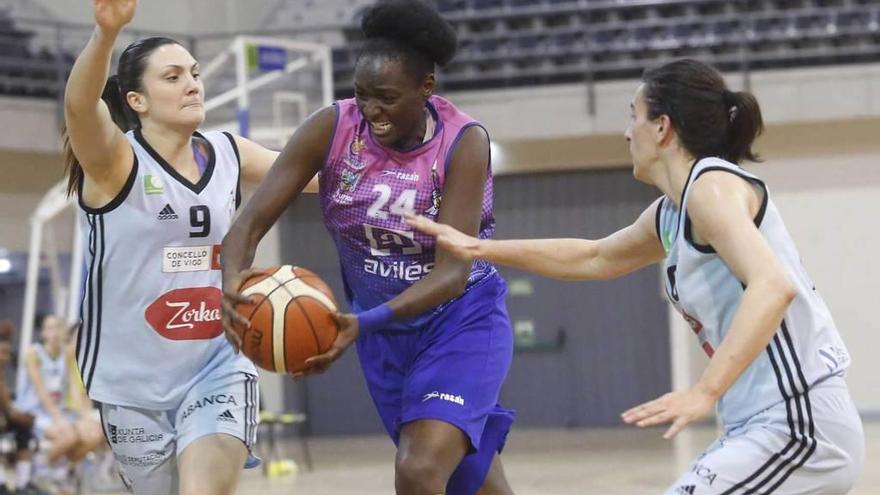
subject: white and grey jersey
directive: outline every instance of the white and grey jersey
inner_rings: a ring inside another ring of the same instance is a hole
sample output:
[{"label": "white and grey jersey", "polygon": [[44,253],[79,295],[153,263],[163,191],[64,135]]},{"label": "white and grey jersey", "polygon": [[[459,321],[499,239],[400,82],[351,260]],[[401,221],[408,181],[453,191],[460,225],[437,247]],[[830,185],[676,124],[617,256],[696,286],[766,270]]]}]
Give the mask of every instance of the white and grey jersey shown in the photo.
[{"label": "white and grey jersey", "polygon": [[198,183],[185,179],[152,148],[137,129],[126,134],[134,152],[134,162],[125,186],[115,199],[102,208],[91,208],[80,202],[79,220],[83,231],[86,276],[81,312],[82,325],[77,344],[77,363],[89,396],[98,402],[150,409],[174,409],[193,385],[220,365],[235,371],[256,374],[253,364],[241,355],[234,354],[223,335],[221,323],[221,276],[218,250],[240,200],[238,151],[231,135],[219,132],[196,133],[192,139],[204,146],[208,163]]},{"label": "white and grey jersey", "polygon": [[[44,345],[36,342],[33,346],[38,358],[40,375],[46,392],[58,407],[62,407],[69,385],[69,371],[66,356],[63,349],[54,358],[50,356]],[[19,374],[16,393],[16,404],[19,409],[32,413],[46,410],[40,401],[33,383],[26,370]]]},{"label": "white and grey jersey", "polygon": [[757,357],[719,401],[717,410],[725,425],[729,427],[742,423],[757,413],[782,401],[790,401],[789,414],[793,422],[813,424],[807,392],[812,385],[832,375],[841,374],[849,366],[850,358],[825,304],[802,265],[801,260],[763,181],[736,165],[717,158],[705,158],[694,164],[682,193],[680,211],[667,196],[660,203],[656,216],[657,232],[665,250],[664,277],[667,296],[690,325],[709,357],[726,337],[744,292],[744,285],[732,272],[711,246],[697,244],[692,237],[690,220],[687,213],[690,187],[702,173],[713,171],[723,171],[735,174],[763,190],[763,201],[755,220],[756,225],[781,263],[796,291],[795,297],[785,312],[783,321],[765,351]]}]

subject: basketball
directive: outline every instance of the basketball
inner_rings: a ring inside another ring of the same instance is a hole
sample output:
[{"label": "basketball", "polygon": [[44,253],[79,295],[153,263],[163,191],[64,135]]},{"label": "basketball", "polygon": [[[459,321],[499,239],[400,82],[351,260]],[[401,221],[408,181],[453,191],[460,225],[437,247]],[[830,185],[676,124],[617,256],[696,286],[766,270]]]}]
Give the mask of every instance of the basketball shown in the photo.
[{"label": "basketball", "polygon": [[249,329],[235,325],[242,342],[241,351],[262,369],[279,373],[296,373],[306,369],[305,360],[328,351],[336,339],[338,328],[333,316],[337,309],[336,301],[328,285],[312,272],[300,267],[286,265],[263,269],[243,282],[240,291],[243,295],[251,298],[254,304],[238,304],[235,309],[251,322]]}]

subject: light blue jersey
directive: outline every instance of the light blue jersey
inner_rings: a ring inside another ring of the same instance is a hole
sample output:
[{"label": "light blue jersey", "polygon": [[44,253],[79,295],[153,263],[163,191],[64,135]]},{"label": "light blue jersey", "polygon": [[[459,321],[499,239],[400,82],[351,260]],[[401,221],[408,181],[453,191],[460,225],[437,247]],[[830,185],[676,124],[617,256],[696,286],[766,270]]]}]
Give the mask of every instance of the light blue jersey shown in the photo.
[{"label": "light blue jersey", "polygon": [[132,169],[123,189],[111,202],[100,208],[91,208],[80,201],[79,221],[83,232],[86,274],[81,312],[82,327],[77,340],[77,360],[82,379],[90,398],[101,403],[155,410],[169,410],[180,406],[188,391],[217,368],[257,375],[253,364],[241,354],[236,355],[224,337],[221,321],[221,273],[219,261],[220,243],[230,227],[239,199],[239,152],[231,135],[214,131],[194,135],[193,141],[204,144],[207,166],[196,184],[182,176],[149,144],[138,129],[126,134],[134,155]]},{"label": "light blue jersey", "polygon": [[727,335],[744,291],[744,286],[711,247],[697,244],[691,237],[691,225],[687,213],[690,186],[702,173],[719,170],[733,173],[763,190],[763,203],[754,221],[784,268],[796,291],[796,296],[787,309],[782,323],[764,352],[760,354],[718,402],[718,413],[727,428],[732,428],[776,404],[786,401],[789,420],[794,424],[812,424],[809,396],[805,393],[815,384],[833,375],[841,375],[850,363],[850,357],[839,335],[829,312],[801,263],[800,257],[763,182],[755,176],[733,164],[718,158],[704,158],[693,166],[683,192],[680,211],[668,197],[663,198],[657,211],[657,232],[665,250],[664,277],[667,295],[673,304],[689,323],[707,354],[711,356]]},{"label": "light blue jersey", "polygon": [[[66,356],[63,349],[53,359],[42,344],[37,343],[32,346],[38,357],[40,375],[47,393],[59,409],[63,408],[65,395],[69,386],[69,373]],[[16,405],[20,410],[37,415],[48,415],[35,390],[34,385],[26,371],[19,375],[16,388]]]}]

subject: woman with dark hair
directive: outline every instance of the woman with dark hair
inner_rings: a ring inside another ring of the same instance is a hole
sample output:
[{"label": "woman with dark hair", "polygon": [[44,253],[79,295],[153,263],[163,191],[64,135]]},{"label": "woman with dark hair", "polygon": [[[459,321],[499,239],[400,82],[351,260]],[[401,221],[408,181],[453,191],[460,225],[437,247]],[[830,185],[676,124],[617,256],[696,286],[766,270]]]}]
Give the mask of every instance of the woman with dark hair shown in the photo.
[{"label": "woman with dark hair", "polygon": [[246,324],[230,306],[243,300],[235,293],[260,239],[314,175],[320,172],[320,197],[325,225],[336,243],[348,300],[355,314],[339,315],[340,335],[330,352],[309,360],[310,371],[323,372],[356,339],[361,365],[371,394],[387,432],[398,447],[395,465],[396,493],[403,495],[437,495],[510,494],[498,457],[514,416],[498,404],[499,392],[512,360],[512,333],[504,302],[506,285],[491,264],[461,262],[434,247],[431,237],[413,234],[404,221],[404,212],[425,213],[480,237],[489,238],[494,230],[489,138],[483,126],[435,94],[435,67],[451,61],[458,43],[453,29],[429,4],[413,0],[380,2],[366,12],[361,25],[367,38],[356,62],[354,80],[355,98],[341,101],[314,114],[291,138],[268,175],[222,243],[227,335],[240,346],[231,321]]},{"label": "woman with dark hair", "polygon": [[70,191],[78,195],[88,269],[81,312],[82,327],[77,340],[77,364],[89,397],[99,403],[104,431],[123,472],[136,494],[203,493],[234,493],[242,466],[258,462],[249,453],[256,436],[258,399],[255,366],[244,357],[235,354],[223,336],[220,307],[222,297],[218,250],[240,200],[240,180],[259,182],[278,154],[239,136],[218,132],[197,132],[205,117],[204,92],[197,62],[183,46],[169,38],[148,38],[131,43],[121,54],[116,75],[108,77],[112,49],[120,30],[134,18],[136,0],[94,0],[96,27],[90,40],[75,62],[65,92],[66,150]]},{"label": "woman with dark hair", "polygon": [[409,217],[410,225],[435,237],[438,245],[461,260],[484,260],[564,280],[604,280],[618,277],[654,263],[662,263],[667,296],[694,331],[711,361],[699,381],[687,390],[673,392],[622,413],[624,422],[642,427],[672,423],[664,436],[670,439],[689,423],[705,418],[715,406],[725,428],[722,437],[707,449],[666,494],[842,494],[849,491],[862,469],[865,445],[861,423],[843,377],[851,360],[828,311],[801,264],[798,254],[763,181],[737,165],[743,160],[755,160],[751,144],[763,128],[759,105],[750,93],[729,91],[718,71],[694,60],[680,60],[646,72],[631,104],[631,122],[626,132],[637,180],[656,186],[663,194],[633,224],[603,239],[482,240],[422,217]]}]

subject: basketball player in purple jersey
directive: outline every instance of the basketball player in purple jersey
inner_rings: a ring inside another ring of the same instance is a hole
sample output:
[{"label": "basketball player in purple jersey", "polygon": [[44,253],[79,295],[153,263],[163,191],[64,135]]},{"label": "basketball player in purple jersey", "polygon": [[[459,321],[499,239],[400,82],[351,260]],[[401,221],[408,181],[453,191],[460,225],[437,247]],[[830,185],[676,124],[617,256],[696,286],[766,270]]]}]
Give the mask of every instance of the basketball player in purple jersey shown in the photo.
[{"label": "basketball player in purple jersey", "polygon": [[[396,492],[402,495],[436,495],[511,494],[498,457],[514,416],[498,404],[498,395],[512,359],[512,334],[504,300],[507,286],[491,264],[460,262],[435,247],[432,237],[412,232],[403,219],[406,212],[425,214],[485,239],[494,231],[488,134],[485,129],[446,100],[432,94],[435,88],[434,67],[451,61],[457,45],[454,29],[431,7],[421,1],[382,1],[367,12],[361,24],[367,40],[358,58],[354,75],[355,99],[343,100],[312,115],[290,140],[264,182],[223,241],[224,287],[230,304],[242,299],[234,294],[262,236],[316,173],[320,172],[320,196],[325,225],[336,243],[347,297],[355,314],[339,315],[340,335],[330,351],[309,361],[310,371],[323,372],[356,339],[361,365],[373,399],[385,427],[398,448],[395,466]],[[226,319],[248,324],[226,304]],[[240,346],[239,338],[228,329],[227,336]]]}]

